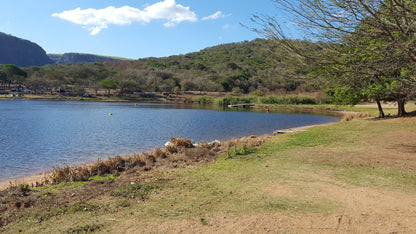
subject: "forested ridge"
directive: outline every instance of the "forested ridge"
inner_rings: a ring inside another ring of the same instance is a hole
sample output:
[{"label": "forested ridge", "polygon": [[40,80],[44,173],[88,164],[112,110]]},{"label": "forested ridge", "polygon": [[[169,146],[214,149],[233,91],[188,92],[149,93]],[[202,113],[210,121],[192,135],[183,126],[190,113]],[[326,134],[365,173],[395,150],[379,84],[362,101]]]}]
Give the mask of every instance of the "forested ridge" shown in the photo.
[{"label": "forested ridge", "polygon": [[[137,60],[115,61],[109,61],[90,63],[57,64],[22,68],[26,74],[26,76],[8,74],[3,71],[3,88],[7,83],[13,83],[32,90],[38,90],[42,89],[57,90],[64,88],[69,92],[75,95],[80,95],[87,89],[116,89],[120,90],[119,94],[126,94],[141,91],[171,92],[176,91],[219,91],[239,93],[248,93],[259,90],[266,92],[285,92],[300,89],[305,91],[318,90],[323,87],[320,81],[306,79],[311,67],[295,65],[287,58],[286,53],[282,46],[271,40],[257,39],[256,40],[220,45],[204,49],[198,52],[161,58],[146,58]],[[296,41],[307,49],[315,50],[320,48],[317,44],[301,41]]]}]

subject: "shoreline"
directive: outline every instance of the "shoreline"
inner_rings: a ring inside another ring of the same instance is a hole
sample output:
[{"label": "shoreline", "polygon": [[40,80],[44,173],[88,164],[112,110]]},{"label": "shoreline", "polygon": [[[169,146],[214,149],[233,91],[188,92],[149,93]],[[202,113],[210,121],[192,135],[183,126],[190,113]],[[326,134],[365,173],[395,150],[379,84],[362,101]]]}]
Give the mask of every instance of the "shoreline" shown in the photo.
[{"label": "shoreline", "polygon": [[[8,180],[0,181],[0,191],[4,190],[12,186],[16,186],[28,184],[29,186],[34,185],[36,185],[36,183],[40,183],[44,181],[45,177],[46,176],[52,172],[49,171],[45,171],[37,173],[28,175],[9,179]],[[265,134],[262,136],[276,136],[280,134],[289,133],[296,133],[308,131],[306,130],[313,127],[322,126],[327,126],[338,122],[340,121],[335,121],[337,122],[334,122],[319,124],[308,125],[291,128],[285,129],[277,129],[272,132],[272,134]],[[90,162],[88,163],[75,164],[74,167],[88,165],[92,163]],[[126,155],[122,157],[127,157],[131,155]],[[248,136],[244,137],[242,137],[239,139],[248,137]]]}]

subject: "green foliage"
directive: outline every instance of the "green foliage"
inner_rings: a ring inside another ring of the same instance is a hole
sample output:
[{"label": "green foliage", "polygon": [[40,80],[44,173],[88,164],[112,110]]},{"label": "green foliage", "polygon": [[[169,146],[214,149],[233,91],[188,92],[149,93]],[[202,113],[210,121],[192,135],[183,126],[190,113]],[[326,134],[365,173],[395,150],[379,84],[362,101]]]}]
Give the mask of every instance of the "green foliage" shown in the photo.
[{"label": "green foliage", "polygon": [[99,83],[103,88],[108,89],[114,89],[116,88],[118,84],[116,80],[112,79],[104,79],[106,80],[101,80]]},{"label": "green foliage", "polygon": [[110,90],[113,89],[117,88],[118,84],[117,80],[111,79],[104,79],[99,82],[99,85],[104,88],[107,89],[108,94],[110,97]]},{"label": "green foliage", "polygon": [[[238,94],[252,92],[256,90],[262,90],[262,92],[287,90],[285,91],[294,91],[302,84],[313,82],[310,87],[315,86],[317,90],[322,89],[320,83],[306,79],[311,68],[300,68],[287,59],[283,48],[271,40],[258,39],[250,42],[233,43],[216,46],[204,49],[198,52],[162,58],[148,58],[136,60],[130,60],[98,62],[91,56],[91,63],[80,63],[47,65],[42,67],[30,67],[23,69],[27,74],[28,78],[18,80],[24,87],[35,90],[47,87],[55,92],[64,86],[66,90],[65,95],[79,95],[94,90],[96,95],[100,95],[99,89],[106,89],[109,96],[113,89],[120,88],[119,94],[127,94],[138,91],[146,92],[150,91],[161,92],[170,91],[176,87],[183,91],[208,91],[215,92],[224,91]],[[4,88],[12,81],[3,81],[5,74],[0,72],[0,81]],[[305,50],[316,50],[312,43],[304,43]],[[65,54],[66,58],[76,58],[82,54]],[[57,55],[55,59],[64,58]]]},{"label": "green foliage", "polygon": [[199,97],[195,99],[194,100],[195,103],[203,104],[207,104],[212,103],[212,99],[210,97],[206,96],[201,96],[203,97]]},{"label": "green foliage", "polygon": [[257,98],[253,97],[243,97],[225,96],[227,97],[215,99],[214,103],[217,105],[222,105],[222,106],[238,104],[248,104],[253,103],[257,101]]},{"label": "green foliage", "polygon": [[92,181],[101,181],[110,180],[114,180],[117,178],[113,175],[109,175],[104,177],[100,176],[97,175],[97,176],[92,177],[87,180]]},{"label": "green foliage", "polygon": [[354,104],[366,97],[373,98],[377,101],[386,101],[393,100],[397,101],[398,117],[406,115],[405,102],[416,96],[416,83],[414,78],[416,74],[414,44],[415,38],[414,31],[416,20],[416,2],[411,0],[395,1],[344,1],[294,0],[292,1],[276,1],[277,6],[293,16],[292,20],[300,27],[313,34],[311,38],[323,41],[315,44],[321,46],[321,50],[306,50],[297,41],[287,40],[287,32],[279,26],[282,22],[274,17],[260,16],[255,16],[253,21],[259,24],[260,28],[256,32],[262,33],[267,37],[277,39],[287,50],[290,55],[298,60],[296,64],[300,66],[309,63],[313,65],[312,69],[318,71],[314,74],[326,79],[338,88],[328,93],[336,103]]},{"label": "green foliage", "polygon": [[333,89],[329,89],[326,93],[327,95],[334,104],[343,105],[355,105],[359,103],[362,98],[362,95],[356,91],[348,87],[341,87],[339,88]]},{"label": "green foliage", "polygon": [[[100,69],[100,76],[98,80],[109,79],[116,79],[123,90],[127,90],[128,86],[122,86],[124,80],[135,81],[142,91],[154,91],[156,86],[161,91],[166,91],[178,86],[184,91],[194,90],[199,91],[231,91],[247,93],[258,89],[274,91],[279,89],[294,90],[301,84],[305,82],[306,72],[299,73],[296,67],[287,65],[284,61],[283,49],[274,42],[268,40],[258,39],[252,42],[232,43],[212,47],[193,53],[163,58],[147,58],[134,61],[112,62],[106,62],[104,66],[99,67],[92,64],[75,64],[64,66],[58,68],[66,71],[69,77],[79,80],[83,77],[82,83],[88,88],[94,83],[88,80],[95,80],[96,75],[79,76],[77,72],[82,67],[92,67],[96,70]],[[37,76],[44,76],[45,71],[58,67],[47,67],[37,72]],[[277,73],[276,67],[282,64]],[[166,81],[171,78],[174,82]]]},{"label": "green foliage", "polygon": [[10,79],[13,76],[18,76],[27,77],[27,72],[23,70],[17,66],[12,64],[8,64],[4,65],[0,65],[0,70],[2,70]]},{"label": "green foliage", "polygon": [[226,153],[226,159],[231,159],[238,155],[246,155],[255,152],[255,149],[250,147],[248,147],[243,144],[238,150],[237,147],[237,146],[228,147]]},{"label": "green foliage", "polygon": [[239,94],[243,94],[244,93],[244,89],[243,91],[240,87],[235,87],[232,89],[232,93]]},{"label": "green foliage", "polygon": [[253,92],[252,91],[251,95],[256,96],[258,96],[259,97],[264,95],[263,92],[259,91],[261,90],[257,90]]},{"label": "green foliage", "polygon": [[273,96],[263,97],[259,98],[260,102],[260,103],[267,104],[277,104],[290,105],[309,104],[316,104],[316,100],[314,98],[308,97],[297,96],[291,95],[287,95],[289,96],[277,96],[279,97]]}]

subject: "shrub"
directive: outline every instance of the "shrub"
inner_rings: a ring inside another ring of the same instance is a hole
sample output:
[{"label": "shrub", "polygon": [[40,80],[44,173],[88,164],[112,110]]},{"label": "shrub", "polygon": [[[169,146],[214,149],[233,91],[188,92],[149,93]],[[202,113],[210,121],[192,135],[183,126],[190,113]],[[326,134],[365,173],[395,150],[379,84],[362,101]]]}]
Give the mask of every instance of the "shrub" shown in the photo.
[{"label": "shrub", "polygon": [[246,155],[255,151],[254,148],[248,147],[244,144],[243,143],[239,150],[236,145],[227,148],[227,152],[226,159],[230,159],[238,155]]},{"label": "shrub", "polygon": [[203,96],[201,97],[195,98],[194,101],[195,103],[204,104],[208,104],[212,102],[211,98],[207,96]]},{"label": "shrub", "polygon": [[217,99],[215,100],[215,104],[224,106],[228,105],[241,104],[247,104],[254,103],[258,100],[257,99],[256,97],[241,97],[225,96],[227,97]]},{"label": "shrub", "polygon": [[243,92],[245,91],[240,88],[240,87],[235,87],[232,89],[232,93],[241,94],[245,93]]},{"label": "shrub", "polygon": [[285,104],[289,105],[308,104],[316,104],[316,100],[314,98],[301,96],[287,95],[289,96],[278,96],[280,97],[272,96],[264,97],[260,98],[260,102],[264,104]]},{"label": "shrub", "polygon": [[253,92],[252,91],[251,95],[261,97],[259,96],[263,96],[263,93],[259,90],[257,90]]}]

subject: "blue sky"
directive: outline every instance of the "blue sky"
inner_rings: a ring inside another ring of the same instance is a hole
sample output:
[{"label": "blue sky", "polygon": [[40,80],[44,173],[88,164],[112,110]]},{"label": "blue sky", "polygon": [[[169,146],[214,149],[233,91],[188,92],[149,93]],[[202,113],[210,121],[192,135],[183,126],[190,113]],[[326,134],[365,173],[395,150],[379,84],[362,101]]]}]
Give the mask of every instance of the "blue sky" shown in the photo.
[{"label": "blue sky", "polygon": [[0,0],[0,31],[35,42],[45,49],[47,53],[55,53],[76,52],[125,57],[130,58],[161,57],[198,51],[207,47],[233,42],[250,41],[261,36],[241,26],[240,23],[250,25],[250,16],[258,13],[270,15],[275,15],[277,11],[272,0],[124,0],[16,0],[10,1]]}]

